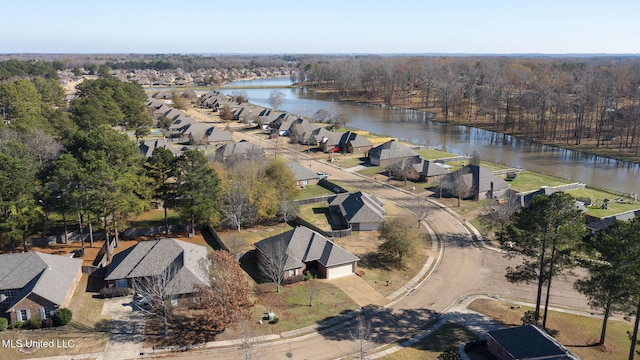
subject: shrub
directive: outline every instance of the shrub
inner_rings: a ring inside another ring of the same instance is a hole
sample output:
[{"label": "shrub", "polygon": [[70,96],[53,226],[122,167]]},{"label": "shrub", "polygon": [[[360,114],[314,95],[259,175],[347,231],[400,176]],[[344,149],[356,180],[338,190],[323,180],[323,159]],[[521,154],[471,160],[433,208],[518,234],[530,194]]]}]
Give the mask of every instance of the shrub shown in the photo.
[{"label": "shrub", "polygon": [[43,323],[42,319],[39,317],[34,317],[29,319],[28,318],[27,324],[29,329],[39,329],[42,327]]},{"label": "shrub", "polygon": [[62,326],[67,324],[71,321],[72,317],[72,311],[66,308],[60,308],[56,310],[55,310],[53,319],[54,323],[58,326]]},{"label": "shrub", "polygon": [[269,323],[273,324],[277,324],[279,321],[280,320],[278,316],[277,316]]},{"label": "shrub", "polygon": [[20,321],[18,321],[14,323],[14,328],[22,328],[24,324],[24,322]]},{"label": "shrub", "polygon": [[51,318],[47,318],[42,321],[42,327],[44,328],[48,328],[53,327],[53,319]]},{"label": "shrub", "polygon": [[8,325],[8,320],[6,318],[0,317],[0,331],[7,329]]},{"label": "shrub", "polygon": [[316,277],[309,271],[305,271],[304,274],[305,274],[304,279],[306,281],[314,279]]},{"label": "shrub", "polygon": [[113,287],[109,288],[105,287],[100,290],[100,293],[101,297],[106,298],[121,297],[130,295],[131,291],[129,288],[123,288]]},{"label": "shrub", "polygon": [[296,275],[288,277],[289,278],[284,279],[283,283],[286,284],[292,284],[300,282],[305,280],[305,275],[299,274],[301,275]]}]

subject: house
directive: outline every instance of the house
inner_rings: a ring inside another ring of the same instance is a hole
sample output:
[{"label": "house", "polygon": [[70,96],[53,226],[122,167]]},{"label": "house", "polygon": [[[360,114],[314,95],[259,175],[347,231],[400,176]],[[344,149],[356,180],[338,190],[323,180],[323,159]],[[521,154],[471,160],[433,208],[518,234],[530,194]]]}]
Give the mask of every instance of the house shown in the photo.
[{"label": "house", "polygon": [[286,163],[287,167],[291,170],[298,185],[302,187],[308,185],[312,185],[317,184],[320,179],[320,176],[312,171],[308,168],[297,162],[292,161]]},{"label": "house", "polygon": [[636,217],[640,217],[640,210],[633,210],[621,213],[620,213],[591,222],[586,225],[587,229],[592,233],[594,233],[607,227],[613,224],[617,221],[623,221],[627,222],[631,220]]},{"label": "house", "polygon": [[152,156],[153,152],[156,148],[165,148],[171,151],[175,155],[177,155],[181,152],[177,148],[173,147],[166,139],[152,139],[150,140],[145,140],[140,142],[138,148],[141,154],[147,158]]},{"label": "house", "polygon": [[535,325],[528,325],[511,328],[491,331],[487,333],[489,339],[488,343],[489,351],[496,359],[507,360],[516,360],[520,359],[535,360],[579,360],[579,358],[564,347],[552,337]]},{"label": "house", "polygon": [[258,253],[259,259],[281,251],[286,254],[286,260],[284,268],[284,278],[301,274],[308,270],[321,278],[332,279],[351,275],[355,273],[359,258],[347,251],[319,233],[303,226],[299,226],[294,229],[278,235],[264,239],[254,244]]},{"label": "house", "polygon": [[372,149],[372,143],[367,139],[363,136],[357,133],[349,131],[342,137],[339,145],[341,149],[345,149],[347,153],[365,153],[371,149]]},{"label": "house", "polygon": [[203,264],[207,255],[207,251],[205,247],[170,238],[165,238],[159,240],[143,241],[113,256],[113,261],[109,264],[105,279],[108,287],[134,288],[136,282],[148,278],[165,276],[169,279],[166,292],[174,305],[187,304],[194,301],[194,297],[197,292],[197,285],[205,285],[207,281],[206,269]]},{"label": "house", "polygon": [[0,254],[0,315],[8,319],[11,324],[17,321],[26,321],[32,317],[49,318],[56,309],[68,306],[82,274],[82,260],[63,256],[47,254],[36,252],[25,252],[27,253]]},{"label": "house", "polygon": [[412,163],[416,163],[420,161],[420,156],[416,151],[401,143],[395,140],[391,140],[369,150],[369,161],[371,165],[378,166],[387,166],[394,163],[402,161],[404,162],[409,161]]},{"label": "house", "polygon": [[216,127],[206,124],[198,122],[192,122],[182,127],[183,135],[187,137],[190,145],[213,145],[217,146],[232,142],[233,141],[231,132],[224,130],[217,129]]},{"label": "house", "polygon": [[315,140],[313,138],[313,132],[322,126],[310,122],[308,119],[297,118],[290,126],[289,131],[289,136],[293,143],[297,143],[309,145],[315,144]]},{"label": "house", "polygon": [[227,162],[251,160],[263,160],[265,157],[265,152],[263,148],[245,140],[238,142],[231,142],[217,148],[213,156],[213,161],[220,162]]},{"label": "house", "polygon": [[427,181],[430,179],[436,179],[449,173],[451,166],[441,163],[420,158],[420,161],[412,165],[420,177],[419,181]]},{"label": "house", "polygon": [[333,216],[344,219],[344,222],[348,223],[353,231],[365,231],[378,230],[385,221],[385,211],[383,208],[383,204],[380,200],[373,196],[360,191],[355,193],[343,193],[333,196],[328,199],[330,213]]},{"label": "house", "polygon": [[488,198],[499,198],[505,195],[509,188],[509,184],[504,180],[495,176],[491,170],[477,165],[467,165],[443,177],[440,183],[455,183],[454,179],[459,178],[466,184],[466,186],[470,191],[474,200],[478,200]]}]

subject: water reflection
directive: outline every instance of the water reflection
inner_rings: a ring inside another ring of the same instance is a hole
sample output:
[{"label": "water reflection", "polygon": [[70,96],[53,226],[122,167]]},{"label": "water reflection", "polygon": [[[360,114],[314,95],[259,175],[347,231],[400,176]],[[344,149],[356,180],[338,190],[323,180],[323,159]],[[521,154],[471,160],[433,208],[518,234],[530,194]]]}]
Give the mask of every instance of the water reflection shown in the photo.
[{"label": "water reflection", "polygon": [[[350,119],[349,126],[425,146],[429,146],[460,155],[469,155],[476,150],[482,159],[502,164],[560,177],[622,192],[640,192],[640,165],[539,144],[494,132],[464,126],[443,124],[429,121],[427,113],[412,110],[380,108],[376,106],[337,102],[328,94],[319,94],[299,88],[279,88],[287,96],[281,110],[307,116],[310,116],[321,109],[345,114]],[[250,101],[258,105],[268,107],[268,97],[272,89],[243,89],[248,95]],[[290,83],[285,77],[278,79],[261,79],[242,82],[243,85],[280,86]],[[222,89],[224,93],[231,94],[234,89]]]}]

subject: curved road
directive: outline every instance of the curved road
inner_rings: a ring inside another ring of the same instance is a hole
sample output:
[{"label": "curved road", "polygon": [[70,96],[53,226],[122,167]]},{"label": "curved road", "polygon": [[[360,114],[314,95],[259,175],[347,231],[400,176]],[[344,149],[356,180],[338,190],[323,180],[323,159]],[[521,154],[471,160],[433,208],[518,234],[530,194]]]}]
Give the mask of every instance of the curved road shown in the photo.
[{"label": "curved road", "polygon": [[[507,264],[516,265],[517,261],[506,259],[498,252],[476,246],[470,234],[457,218],[442,207],[429,203],[429,214],[426,221],[436,233],[445,249],[440,264],[425,283],[388,307],[370,317],[372,339],[378,347],[401,338],[408,338],[420,331],[426,323],[467,295],[483,294],[527,301],[535,301],[535,285],[512,285],[505,280],[504,274]],[[254,345],[252,350],[264,359],[337,359],[356,353],[357,347],[351,336],[351,324],[337,329],[269,343]],[[404,191],[338,168],[326,162],[311,159],[303,154],[296,153],[296,159],[304,165],[312,167],[313,171],[323,171],[330,174],[332,178],[354,187],[398,203],[411,209],[424,200]],[[573,279],[558,279],[553,284],[551,301],[554,305],[589,310],[586,299],[572,288]],[[207,349],[178,356],[185,359],[246,358],[238,347]],[[274,150],[274,143],[243,133],[233,133],[236,137],[245,138],[266,148]]]}]

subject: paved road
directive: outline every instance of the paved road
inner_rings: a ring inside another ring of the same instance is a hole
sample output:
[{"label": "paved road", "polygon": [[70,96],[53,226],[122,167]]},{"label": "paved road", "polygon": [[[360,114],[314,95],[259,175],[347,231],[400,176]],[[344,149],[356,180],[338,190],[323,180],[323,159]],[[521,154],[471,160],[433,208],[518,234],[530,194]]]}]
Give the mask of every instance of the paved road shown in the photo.
[{"label": "paved road", "polygon": [[[433,203],[428,203],[429,214],[426,220],[445,246],[441,263],[428,281],[405,297],[371,317],[372,339],[378,346],[417,334],[431,320],[438,314],[442,313],[466,296],[472,294],[490,294],[495,296],[530,301],[535,300],[535,285],[514,286],[504,279],[504,272],[507,265],[516,265],[517,261],[505,259],[499,252],[477,247],[467,229],[447,210]],[[341,328],[297,338],[258,345],[253,350],[259,352],[262,358],[275,359],[336,359],[355,353],[357,346],[352,340],[353,325],[347,325]],[[424,205],[424,200],[412,194],[340,169],[324,161],[314,160],[298,153],[297,160],[315,171],[321,171],[330,174],[332,178],[359,189],[396,202],[410,209]],[[552,301],[554,305],[588,309],[585,298],[572,289],[572,281],[559,280],[554,283]],[[236,348],[220,348],[179,356],[185,359],[238,358],[244,355]],[[237,132],[235,136],[256,142],[256,137]],[[273,147],[273,141],[258,140],[262,147]],[[293,154],[287,153],[287,158]]]}]

